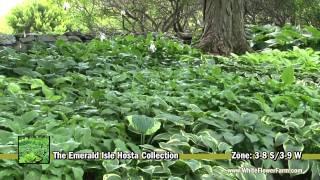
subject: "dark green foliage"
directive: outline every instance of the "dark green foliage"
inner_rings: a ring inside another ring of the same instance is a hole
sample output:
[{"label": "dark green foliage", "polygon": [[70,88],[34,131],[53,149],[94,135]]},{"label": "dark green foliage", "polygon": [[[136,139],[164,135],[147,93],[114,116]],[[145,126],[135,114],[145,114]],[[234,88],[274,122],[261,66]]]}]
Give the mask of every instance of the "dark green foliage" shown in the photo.
[{"label": "dark green foliage", "polygon": [[269,48],[283,50],[287,50],[291,49],[295,46],[302,48],[310,47],[316,50],[320,50],[320,30],[311,26],[296,27],[289,25],[287,25],[281,28],[276,26],[266,25],[262,26],[252,25],[246,28],[251,36],[251,45],[254,50],[262,50],[266,48]]},{"label": "dark green foliage", "polygon": [[[84,152],[99,151],[133,151],[138,152],[159,149],[182,153],[231,152],[278,151],[299,149],[306,153],[316,153],[320,151],[319,131],[320,127],[320,96],[319,85],[320,53],[311,49],[300,49],[296,47],[288,51],[271,50],[260,53],[253,53],[225,58],[206,55],[188,46],[163,38],[124,36],[102,42],[94,41],[87,44],[59,42],[49,48],[38,47],[28,54],[18,53],[10,49],[0,50],[0,120],[1,124],[0,135],[0,143],[4,145],[0,153],[14,153],[17,134],[32,135],[48,135],[52,137],[52,151],[80,151]],[[121,161],[53,161],[48,165],[36,167],[30,166],[20,166],[16,162],[0,160],[0,179],[34,179],[34,177],[45,179],[81,179],[83,175],[92,172],[100,180],[105,173],[110,177],[127,179],[132,178],[159,179],[176,179],[180,177],[187,179],[247,179],[240,174],[228,174],[225,169],[239,167],[261,167],[268,168],[299,167],[309,172],[308,178],[319,179],[319,161],[305,161],[301,163],[294,161],[218,161],[196,160],[163,161],[137,161],[133,160]],[[266,174],[252,174],[252,179],[266,179]],[[157,48],[153,53],[149,48],[152,44]],[[290,176],[284,173],[283,178]],[[128,120],[128,116],[134,119]]]}]

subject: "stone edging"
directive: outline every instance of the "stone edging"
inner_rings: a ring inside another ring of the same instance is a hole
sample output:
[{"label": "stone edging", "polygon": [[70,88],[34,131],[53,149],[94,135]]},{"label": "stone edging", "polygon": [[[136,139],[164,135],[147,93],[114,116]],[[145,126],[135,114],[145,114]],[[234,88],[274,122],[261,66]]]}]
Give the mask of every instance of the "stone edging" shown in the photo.
[{"label": "stone edging", "polygon": [[0,47],[11,47],[15,49],[20,51],[24,51],[30,48],[34,42],[41,42],[47,44],[51,44],[60,39],[65,41],[76,42],[86,42],[96,38],[96,36],[92,34],[84,34],[77,32],[68,32],[62,35],[51,35],[43,34],[45,35],[30,33],[32,34],[20,34],[14,35],[0,34]]}]

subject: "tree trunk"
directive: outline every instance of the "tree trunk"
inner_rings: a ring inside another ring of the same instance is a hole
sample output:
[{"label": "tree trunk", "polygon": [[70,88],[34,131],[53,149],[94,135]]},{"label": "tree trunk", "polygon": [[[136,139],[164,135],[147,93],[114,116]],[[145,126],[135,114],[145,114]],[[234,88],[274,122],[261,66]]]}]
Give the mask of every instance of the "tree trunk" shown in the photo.
[{"label": "tree trunk", "polygon": [[200,42],[199,47],[205,51],[215,54],[224,55],[229,55],[231,52],[240,54],[246,52],[249,48],[248,44],[245,37],[244,26],[244,11],[245,13],[244,4],[244,0],[205,0],[203,12],[204,16],[204,31]]}]

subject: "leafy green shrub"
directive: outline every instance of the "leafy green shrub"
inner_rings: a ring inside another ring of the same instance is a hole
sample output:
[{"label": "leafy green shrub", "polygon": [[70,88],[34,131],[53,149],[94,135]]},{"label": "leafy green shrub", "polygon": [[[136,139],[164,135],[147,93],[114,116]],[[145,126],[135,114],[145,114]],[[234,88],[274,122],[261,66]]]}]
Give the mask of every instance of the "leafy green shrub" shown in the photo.
[{"label": "leafy green shrub", "polygon": [[23,163],[35,163],[41,161],[41,158],[38,156],[34,154],[36,153],[29,153],[25,155],[24,155],[21,160],[20,162]]},{"label": "leafy green shrub", "polygon": [[34,2],[30,3],[26,3],[17,7],[13,9],[8,17],[8,23],[13,29],[15,33],[20,33],[27,32],[25,33],[34,32],[42,32],[46,33],[51,32],[65,32],[68,26],[67,21],[67,17],[62,10],[62,9],[57,7],[52,4],[40,2]]}]

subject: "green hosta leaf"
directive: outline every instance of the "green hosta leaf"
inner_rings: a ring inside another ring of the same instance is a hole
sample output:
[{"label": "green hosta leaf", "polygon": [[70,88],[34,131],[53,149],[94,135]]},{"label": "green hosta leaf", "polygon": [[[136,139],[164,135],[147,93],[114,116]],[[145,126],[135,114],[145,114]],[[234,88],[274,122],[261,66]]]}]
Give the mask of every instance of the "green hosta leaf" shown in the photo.
[{"label": "green hosta leaf", "polygon": [[284,149],[286,152],[290,151],[294,152],[292,151],[303,151],[304,147],[305,146],[301,143],[294,142],[293,140],[289,140],[291,141],[286,141],[284,144]]},{"label": "green hosta leaf", "polygon": [[41,180],[61,180],[61,178],[57,176],[52,175],[48,175],[42,174],[41,176]]},{"label": "green hosta leaf", "polygon": [[313,35],[311,36],[315,39],[320,39],[320,32],[317,28],[310,26],[306,26],[305,29]]},{"label": "green hosta leaf", "polygon": [[261,94],[255,94],[255,96],[259,102],[260,105],[263,110],[267,113],[269,113],[271,110],[269,106],[266,102],[264,98]]},{"label": "green hosta leaf", "polygon": [[229,101],[233,101],[237,100],[237,98],[235,94],[229,89],[227,89],[221,92],[221,93],[223,97],[224,97]]},{"label": "green hosta leaf", "polygon": [[312,178],[311,178],[312,180],[319,179],[320,177],[320,162],[318,161],[313,161],[312,164],[311,170],[312,174]]},{"label": "green hosta leaf", "polygon": [[170,137],[170,140],[176,140],[182,142],[188,142],[190,137],[189,135],[182,131],[179,132],[182,134],[175,134]]},{"label": "green hosta leaf", "polygon": [[149,135],[154,133],[159,129],[160,129],[161,124],[159,121],[155,120],[152,118],[142,115],[133,115],[131,116],[127,116],[127,118],[129,122],[130,126],[131,126],[137,131],[141,134]]},{"label": "green hosta leaf", "polygon": [[200,136],[199,136],[202,143],[209,148],[213,150],[211,151],[216,151],[218,144],[218,140],[217,140],[207,131],[203,132],[201,132]]},{"label": "green hosta leaf", "polygon": [[75,179],[83,179],[84,172],[82,168],[80,167],[72,167],[73,174]]},{"label": "green hosta leaf", "polygon": [[227,111],[226,115],[228,119],[232,121],[239,122],[242,118],[240,114],[236,112],[232,111]]},{"label": "green hosta leaf", "polygon": [[208,118],[200,118],[199,117],[198,122],[200,122],[211,125],[217,127],[221,129],[225,129],[229,127],[231,125],[226,122],[227,121],[216,119],[210,118],[206,119]]},{"label": "green hosta leaf", "polygon": [[169,140],[171,138],[172,134],[168,133],[160,133],[162,134],[158,134],[152,138],[154,139],[152,140]]},{"label": "green hosta leaf", "polygon": [[198,106],[194,104],[191,104],[187,106],[193,111],[196,112],[203,112]]},{"label": "green hosta leaf", "polygon": [[136,144],[128,142],[126,145],[133,151],[131,152],[140,153],[141,153],[141,151],[139,147],[139,146],[136,145]]},{"label": "green hosta leaf", "polygon": [[156,166],[151,165],[146,167],[140,168],[139,167],[140,170],[150,175],[153,175],[154,171],[155,173]]},{"label": "green hosta leaf", "polygon": [[119,175],[115,174],[105,174],[103,177],[104,180],[122,180],[122,179]]},{"label": "green hosta leaf", "polygon": [[117,139],[113,141],[115,145],[116,149],[116,151],[129,152],[129,150],[126,145],[125,142],[119,139]]},{"label": "green hosta leaf", "polygon": [[287,85],[291,84],[295,81],[294,70],[292,66],[288,66],[290,67],[285,68],[281,75],[281,78],[285,85]]},{"label": "green hosta leaf", "polygon": [[[61,178],[61,174],[58,176],[50,175],[46,175],[42,174],[41,179],[42,180],[61,180],[62,176]],[[66,180],[72,180],[73,179],[70,175],[66,175]]]},{"label": "green hosta leaf", "polygon": [[32,111],[24,113],[21,117],[22,122],[25,124],[27,124],[34,120],[35,118],[39,116],[39,114],[35,111]]},{"label": "green hosta leaf", "polygon": [[26,176],[25,175],[25,179],[29,179],[40,180],[41,177],[41,173],[37,171],[33,170],[29,172],[28,172]]},{"label": "green hosta leaf", "polygon": [[213,173],[213,167],[212,167],[209,165],[202,165],[203,169],[209,174],[212,175]]},{"label": "green hosta leaf", "polygon": [[[74,139],[69,139],[68,141],[60,143],[55,143],[51,145],[54,147],[56,148],[54,149],[62,149],[66,152],[71,151],[73,151],[81,145],[82,144],[73,140]],[[56,136],[54,136],[55,138],[55,140],[59,140],[60,139]]]},{"label": "green hosta leaf", "polygon": [[108,171],[108,173],[118,169],[122,167],[125,167],[125,164],[121,164],[120,166],[119,161],[120,160],[116,159],[114,160],[104,160],[102,164],[106,171],[107,173]]},{"label": "green hosta leaf", "polygon": [[18,68],[14,68],[13,71],[18,74],[20,75],[24,75],[32,77],[40,77],[41,75],[41,74],[37,72],[32,70],[31,68],[19,67]]},{"label": "green hosta leaf", "polygon": [[141,145],[139,146],[143,148],[143,150],[146,150],[151,151],[149,150],[153,151],[156,151],[157,149],[157,148],[153,146],[148,144],[143,144],[145,145]]},{"label": "green hosta leaf", "polygon": [[42,85],[42,91],[43,93],[46,97],[47,98],[49,99],[54,96],[54,94],[53,90],[44,85],[43,87]]},{"label": "green hosta leaf", "polygon": [[142,180],[146,179],[142,176],[131,176],[131,178],[130,176],[128,180]]},{"label": "green hosta leaf", "polygon": [[43,81],[40,79],[32,79],[31,82],[31,89],[37,89],[35,88],[43,87],[45,85]]},{"label": "green hosta leaf", "polygon": [[288,127],[296,128],[298,129],[304,127],[305,123],[306,122],[302,119],[288,119],[285,121],[285,125]]},{"label": "green hosta leaf", "polygon": [[217,76],[221,75],[222,70],[221,69],[220,67],[216,67],[212,68],[212,75]]},{"label": "green hosta leaf", "polygon": [[192,148],[191,146],[190,151],[192,154],[200,153],[204,153],[207,152],[200,149],[193,147]]},{"label": "green hosta leaf", "polygon": [[224,142],[220,142],[218,146],[219,151],[224,152],[231,152],[232,150],[232,146],[231,146],[228,144]]},{"label": "green hosta leaf", "polygon": [[190,149],[190,145],[187,143],[183,143],[177,144],[180,142],[176,141],[172,142],[169,141],[169,143],[165,143],[161,142],[159,144],[160,148],[164,149],[171,152],[179,153],[183,153],[183,150],[188,151]]},{"label": "green hosta leaf", "polygon": [[269,148],[273,147],[274,144],[273,139],[274,139],[272,135],[271,137],[270,133],[268,136],[263,136],[261,139],[261,140],[265,147]]},{"label": "green hosta leaf", "polygon": [[199,169],[202,167],[202,163],[201,165],[200,161],[194,160],[185,160],[187,161],[182,161],[187,164],[192,171],[193,172],[197,171]]},{"label": "green hosta leaf", "polygon": [[0,129],[0,142],[1,144],[5,144],[15,139],[14,138],[14,137],[12,132],[7,131]]},{"label": "green hosta leaf", "polygon": [[190,125],[193,123],[185,120],[183,119],[185,118],[171,114],[163,113],[158,115],[154,118],[157,119],[159,119],[169,121],[175,124],[175,125],[179,125],[181,126],[186,125]]},{"label": "green hosta leaf", "polygon": [[280,133],[280,132],[276,134],[275,139],[275,146],[278,146],[283,144],[289,140],[289,135],[285,133]]},{"label": "green hosta leaf", "polygon": [[228,133],[223,133],[223,135],[224,139],[230,143],[232,145],[238,144],[239,143],[243,141],[245,137],[243,134],[241,134],[233,135],[232,133],[226,132]]},{"label": "green hosta leaf", "polygon": [[182,178],[178,177],[176,177],[170,176],[168,180],[184,180]]},{"label": "green hosta leaf", "polygon": [[242,125],[247,126],[251,126],[255,124],[257,124],[255,123],[259,120],[259,116],[255,114],[250,113],[247,113],[243,114],[240,121],[238,122]]},{"label": "green hosta leaf", "polygon": [[90,128],[86,128],[76,127],[75,129],[74,136],[75,140],[79,142],[82,142],[84,146],[89,146],[92,142],[91,130]]},{"label": "green hosta leaf", "polygon": [[15,83],[9,83],[8,86],[8,91],[12,93],[13,94],[21,94],[22,92],[22,91],[19,85]]},{"label": "green hosta leaf", "polygon": [[46,98],[50,99],[51,100],[57,100],[61,98],[60,96],[54,96],[54,91],[47,86],[41,79],[32,79],[31,82],[31,89],[43,88],[42,89],[42,91]]},{"label": "green hosta leaf", "polygon": [[310,164],[309,161],[305,160],[288,160],[288,168],[291,169],[301,169],[304,171],[300,174],[305,174],[309,169],[310,168],[309,165]]},{"label": "green hosta leaf", "polygon": [[109,108],[102,110],[101,115],[110,115],[117,114],[117,112]]},{"label": "green hosta leaf", "polygon": [[255,143],[255,142],[259,141],[259,137],[255,134],[250,134],[245,132],[245,134],[249,139],[251,143]]},{"label": "green hosta leaf", "polygon": [[10,179],[10,177],[17,175],[17,174],[16,170],[12,169],[2,169],[0,172],[0,179],[4,179],[13,180],[15,179],[13,178]]},{"label": "green hosta leaf", "polygon": [[235,178],[229,177],[228,178],[227,174],[221,175],[215,175],[217,174],[213,175],[205,174],[201,176],[201,180],[207,180],[218,179],[231,180],[235,180]]},{"label": "green hosta leaf", "polygon": [[270,39],[264,42],[270,45],[268,46],[273,46],[277,44],[277,40],[275,39]]},{"label": "green hosta leaf", "polygon": [[126,74],[122,74],[120,75],[114,76],[112,79],[113,82],[120,82],[125,81],[128,77],[128,75]]}]

